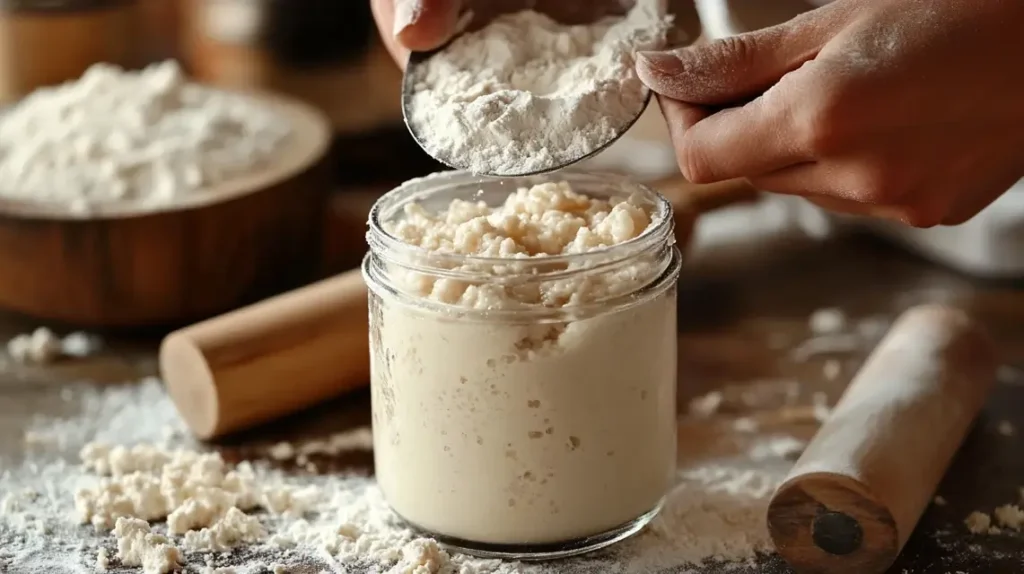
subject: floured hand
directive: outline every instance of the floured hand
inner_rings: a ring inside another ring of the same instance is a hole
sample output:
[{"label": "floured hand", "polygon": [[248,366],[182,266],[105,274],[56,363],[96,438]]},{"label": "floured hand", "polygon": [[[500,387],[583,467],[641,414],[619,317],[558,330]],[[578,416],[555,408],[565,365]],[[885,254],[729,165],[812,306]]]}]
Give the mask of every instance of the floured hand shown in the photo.
[{"label": "floured hand", "polygon": [[837,0],[783,24],[698,46],[673,51],[641,54],[637,73],[659,95],[684,176],[699,184],[743,176],[763,190],[800,195],[833,210],[896,219],[917,227],[960,223],[974,216],[1024,175],[1024,76],[1019,73],[1024,46],[1024,3],[1017,0],[889,0]]}]

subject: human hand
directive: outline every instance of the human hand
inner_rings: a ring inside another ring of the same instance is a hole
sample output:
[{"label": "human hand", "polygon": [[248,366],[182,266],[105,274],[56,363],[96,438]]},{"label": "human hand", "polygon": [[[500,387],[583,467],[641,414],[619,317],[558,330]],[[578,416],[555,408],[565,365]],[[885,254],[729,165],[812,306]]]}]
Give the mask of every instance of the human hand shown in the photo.
[{"label": "human hand", "polygon": [[803,196],[833,211],[892,218],[917,227],[963,223],[984,208],[1024,175],[1024,74],[1018,73],[1024,49],[1024,3],[1017,0],[838,0],[777,26],[689,48],[640,55],[637,68],[641,79],[658,94],[684,176],[698,184],[746,176],[758,189]]},{"label": "human hand", "polygon": [[457,25],[461,4],[461,0],[371,0],[372,11],[383,42],[397,63],[405,63],[410,51],[424,51],[441,47],[454,33]]},{"label": "human hand", "polygon": [[371,0],[374,16],[383,40],[396,61],[402,64],[406,62],[410,51],[426,51],[440,47],[452,37],[457,29],[462,8],[472,11],[473,20],[466,28],[471,30],[479,27],[497,15],[532,8],[544,12],[560,21],[576,23],[591,21],[604,13],[621,13],[628,2],[623,0]]}]

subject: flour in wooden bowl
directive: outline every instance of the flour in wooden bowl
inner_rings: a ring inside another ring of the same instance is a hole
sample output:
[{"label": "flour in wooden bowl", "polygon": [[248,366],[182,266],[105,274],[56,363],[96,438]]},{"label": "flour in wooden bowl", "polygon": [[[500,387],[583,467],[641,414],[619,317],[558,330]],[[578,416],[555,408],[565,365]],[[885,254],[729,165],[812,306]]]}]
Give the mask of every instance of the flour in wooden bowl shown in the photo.
[{"label": "flour in wooden bowl", "polygon": [[39,89],[0,116],[0,199],[47,203],[56,208],[85,213],[103,203],[129,201],[147,205],[170,204],[267,165],[287,141],[293,128],[286,119],[254,99],[189,82],[176,62],[168,61],[137,71],[126,71],[110,64],[95,64],[81,78],[58,86]]}]

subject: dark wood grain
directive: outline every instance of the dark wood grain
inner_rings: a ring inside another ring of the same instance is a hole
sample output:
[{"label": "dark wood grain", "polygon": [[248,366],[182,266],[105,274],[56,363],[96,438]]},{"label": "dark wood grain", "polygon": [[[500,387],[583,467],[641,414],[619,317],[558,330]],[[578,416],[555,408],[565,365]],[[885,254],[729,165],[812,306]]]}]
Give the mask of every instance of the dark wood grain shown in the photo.
[{"label": "dark wood grain", "polygon": [[[847,476],[812,476],[781,486],[769,509],[768,526],[780,554],[787,557],[789,562],[806,574],[858,574],[882,571],[893,563],[899,551],[899,539],[897,525],[888,509]],[[819,530],[817,521],[814,528],[806,528],[808,516],[835,518],[835,525],[830,525],[829,542],[824,543],[815,536]],[[846,508],[844,513],[829,513],[828,508]]]}]

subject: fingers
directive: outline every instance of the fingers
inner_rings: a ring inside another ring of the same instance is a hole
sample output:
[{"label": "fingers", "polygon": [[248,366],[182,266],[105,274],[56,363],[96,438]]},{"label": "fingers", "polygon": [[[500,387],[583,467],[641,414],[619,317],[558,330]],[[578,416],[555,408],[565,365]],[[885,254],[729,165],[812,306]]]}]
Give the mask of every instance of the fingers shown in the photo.
[{"label": "fingers", "polygon": [[711,113],[705,108],[658,96],[683,175],[692,183],[708,183],[771,172],[810,159],[809,155],[797,146],[795,139],[786,137],[789,120],[778,99],[759,98],[741,107],[727,109]]},{"label": "fingers", "polygon": [[700,121],[706,118],[712,112],[701,106],[689,104],[656,94],[656,98],[663,115],[666,121],[674,144],[680,143],[684,133]]},{"label": "fingers", "polygon": [[749,179],[751,184],[760,190],[789,195],[798,195],[831,212],[889,220],[916,227],[930,227],[941,223],[948,208],[940,196],[917,198],[908,195],[900,205],[878,204],[848,199],[865,195],[852,187],[857,186],[853,178],[844,177],[845,170],[836,170],[831,166],[812,162],[808,162]]},{"label": "fingers", "polygon": [[395,17],[393,33],[402,45],[413,51],[426,51],[440,47],[452,36],[455,31],[459,16],[460,2],[456,0],[395,0]]},{"label": "fingers", "polygon": [[835,213],[864,217],[868,217],[900,222],[904,222],[905,215],[897,209],[883,207],[860,203],[853,201],[823,196],[808,196],[804,198],[825,210]]},{"label": "fingers", "polygon": [[379,32],[385,45],[395,60],[401,64],[406,63],[410,51],[424,51],[438,48],[451,38],[457,26],[461,4],[461,0],[371,0],[371,4]]},{"label": "fingers", "polygon": [[393,33],[394,19],[394,0],[371,0],[371,7],[378,30],[379,35],[386,48],[393,58],[398,64],[403,66],[407,62],[409,53],[407,49],[400,45]]},{"label": "fingers", "polygon": [[970,177],[946,179],[917,187],[915,192],[901,194],[897,204],[877,203],[847,198],[872,196],[856,188],[856,171],[852,169],[837,169],[814,163],[806,163],[751,179],[751,184],[760,190],[790,195],[798,195],[831,212],[895,221],[916,228],[926,228],[938,225],[959,225],[970,220],[1002,195],[1019,179],[1016,173],[999,173],[995,170],[989,170],[990,176],[978,179],[966,189],[962,182]]},{"label": "fingers", "polygon": [[809,25],[806,18],[799,18],[789,22],[762,30],[720,39],[709,43],[661,52],[638,52],[637,57],[637,72],[641,80],[655,92],[674,99],[702,105],[723,105],[751,98],[765,91],[787,73],[798,68],[805,62],[814,58],[828,38],[825,25]]}]

